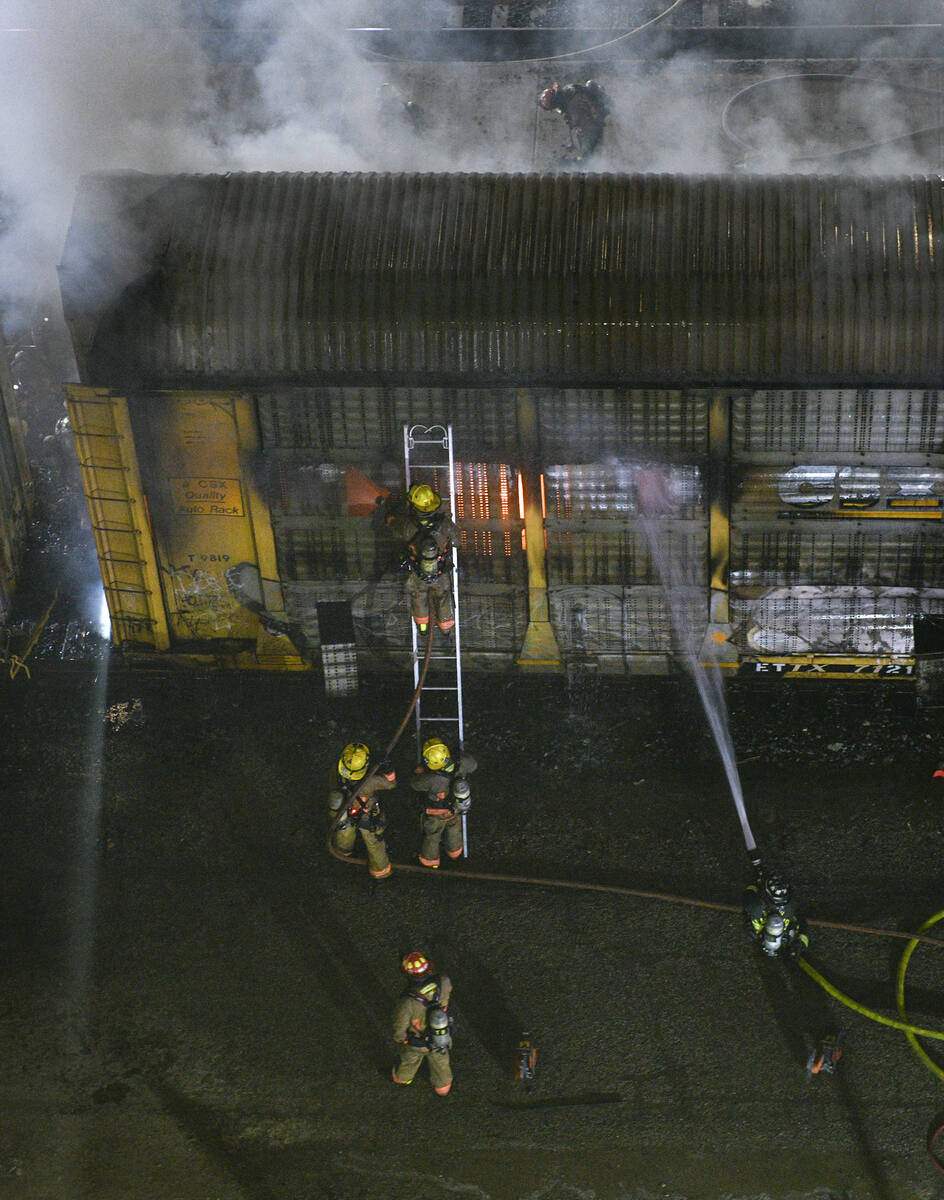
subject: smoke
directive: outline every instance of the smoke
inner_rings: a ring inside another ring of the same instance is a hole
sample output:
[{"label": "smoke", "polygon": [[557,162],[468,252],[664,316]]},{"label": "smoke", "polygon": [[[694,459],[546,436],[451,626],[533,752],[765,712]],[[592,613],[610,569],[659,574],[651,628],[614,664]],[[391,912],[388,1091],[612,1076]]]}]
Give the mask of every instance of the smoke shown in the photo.
[{"label": "smoke", "polygon": [[73,0],[69,5],[23,4],[19,15],[7,15],[7,24],[19,26],[22,32],[0,34],[0,75],[5,83],[0,115],[0,189],[6,201],[5,237],[0,242],[0,281],[7,303],[29,299],[51,287],[78,176],[87,171],[128,168],[163,170],[214,169],[222,165],[207,132],[207,118],[215,106],[206,56],[188,34],[180,3],[139,0],[104,5],[93,0]]},{"label": "smoke", "polygon": [[[896,173],[927,170],[928,158],[940,149],[910,137],[916,126],[933,125],[941,99],[913,68],[900,84],[875,62],[849,80],[761,81],[783,71],[715,63],[691,56],[640,62],[410,63],[371,54],[344,33],[348,26],[385,23],[436,28],[457,23],[462,8],[449,0],[423,5],[391,0],[60,0],[6,0],[0,32],[0,74],[5,88],[0,113],[0,311],[33,304],[38,295],[57,293],[55,274],[79,176],[90,172],[121,170],[162,173],[241,171],[537,171],[571,169],[562,161],[568,130],[559,116],[539,110],[536,96],[553,78],[566,82],[596,76],[608,94],[610,110],[600,152],[586,167],[602,171],[711,173],[738,170]],[[609,19],[625,24],[627,6],[613,6]],[[629,6],[649,18],[652,4]]]}]

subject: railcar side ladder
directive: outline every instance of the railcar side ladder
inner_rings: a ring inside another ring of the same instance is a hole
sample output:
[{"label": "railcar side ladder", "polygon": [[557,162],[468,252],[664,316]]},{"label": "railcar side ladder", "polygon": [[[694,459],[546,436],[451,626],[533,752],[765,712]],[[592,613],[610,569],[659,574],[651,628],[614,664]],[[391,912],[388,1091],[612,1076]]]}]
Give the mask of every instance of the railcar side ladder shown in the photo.
[{"label": "railcar side ladder", "polygon": [[[416,704],[415,714],[418,755],[426,737],[439,735],[459,753],[464,746],[464,732],[461,658],[460,609],[456,546],[451,547],[451,574],[455,624],[451,636],[435,631],[428,675]],[[406,488],[415,483],[427,483],[435,490],[455,522],[455,472],[452,425],[404,426],[404,456]],[[425,656],[424,639],[411,618],[412,654],[414,688],[418,687],[422,661]],[[468,857],[467,818],[462,814],[463,856]]]}]

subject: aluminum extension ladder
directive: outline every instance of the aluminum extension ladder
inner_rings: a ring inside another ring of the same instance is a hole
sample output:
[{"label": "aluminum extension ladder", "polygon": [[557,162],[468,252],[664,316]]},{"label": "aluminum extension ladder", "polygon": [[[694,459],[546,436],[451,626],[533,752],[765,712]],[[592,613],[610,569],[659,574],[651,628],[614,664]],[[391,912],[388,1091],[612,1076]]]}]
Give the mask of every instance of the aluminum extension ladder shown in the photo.
[{"label": "aluminum extension ladder", "polygon": [[[433,682],[425,682],[416,704],[415,715],[418,758],[425,738],[437,734],[458,754],[464,747],[464,728],[461,660],[460,609],[457,564],[457,549],[453,544],[451,551],[453,601],[455,623],[450,646],[446,636],[435,628],[427,680],[432,676]],[[404,426],[404,458],[406,489],[415,483],[426,483],[436,491],[455,522],[456,518],[455,494],[455,472],[452,424],[427,426],[421,425]],[[425,641],[411,616],[412,655],[414,690],[419,686],[421,665],[425,657]],[[468,857],[467,816],[462,813],[463,856]]]}]

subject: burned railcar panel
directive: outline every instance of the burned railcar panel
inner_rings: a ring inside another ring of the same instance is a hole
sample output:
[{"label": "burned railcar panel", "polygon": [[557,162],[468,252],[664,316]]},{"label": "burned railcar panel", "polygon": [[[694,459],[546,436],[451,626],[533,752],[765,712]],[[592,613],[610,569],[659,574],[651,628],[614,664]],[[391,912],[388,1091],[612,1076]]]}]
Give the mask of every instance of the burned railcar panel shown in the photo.
[{"label": "burned railcar panel", "polygon": [[683,599],[687,618],[700,637],[707,623],[708,553],[708,505],[704,481],[708,446],[708,412],[705,394],[647,389],[566,390],[538,400],[549,606],[554,633],[564,655],[639,666],[642,656],[667,654],[673,649],[672,618],[665,601],[659,564],[653,561],[653,544],[671,559],[678,577],[672,582]]},{"label": "burned railcar panel", "polygon": [[[113,211],[123,207],[107,226],[90,218],[81,199],[64,253],[62,275],[65,309],[77,339],[86,381],[112,385],[258,387],[276,383],[417,386],[546,384],[550,386],[831,385],[935,386],[944,351],[941,274],[942,182],[938,178],[523,175],[232,174],[228,176],[101,178],[83,182],[84,189],[109,190]],[[133,242],[135,255],[101,254],[95,293],[83,285],[89,238]]]},{"label": "burned railcar panel", "polygon": [[281,451],[317,451],[325,455],[356,455],[366,464],[402,459],[403,427],[428,419],[432,412],[439,423],[450,423],[468,458],[498,457],[517,445],[517,420],[514,391],[496,389],[454,388],[352,387],[343,389],[326,387],[320,388],[291,388],[255,393],[259,419],[267,454],[276,455]]},{"label": "burned railcar panel", "polygon": [[828,453],[881,455],[890,454],[899,456],[940,454],[944,448],[944,401],[937,390],[882,390],[849,388],[830,390],[757,391],[739,397],[732,409],[732,445],[734,452],[758,459],[767,454],[780,461],[784,455]]},{"label": "burned railcar panel", "polygon": [[504,656],[509,662],[517,651],[527,624],[527,580],[517,468],[518,447],[515,394],[477,392],[469,389],[318,388],[256,394],[270,514],[288,615],[303,628],[309,645],[318,645],[317,600],[347,599],[366,646],[378,650],[400,647],[409,628],[402,583],[403,548],[392,539],[384,521],[383,500],[404,490],[403,427],[448,420],[460,451],[451,482],[432,475],[433,484],[453,495],[461,536],[463,646],[471,652]]},{"label": "burned railcar panel", "polygon": [[[94,432],[125,470],[124,404],[143,452],[141,492],[119,498],[137,541],[121,562],[146,564],[113,580],[111,595],[139,597],[116,629],[152,628],[155,648],[237,643],[276,664],[318,648],[320,602],[348,603],[359,645],[389,659],[406,653],[410,627],[400,560],[377,503],[404,486],[403,429],[417,423],[451,425],[456,467],[449,483],[461,527],[462,649],[485,663],[649,670],[679,654],[679,623],[695,646],[720,646],[728,660],[843,656],[905,665],[914,650],[913,621],[939,613],[944,574],[941,532],[944,412],[937,386],[942,358],[941,179],[608,176],[257,175],[101,178],[85,182],[63,261],[63,294],[85,385],[75,394],[76,413],[112,403],[115,429]],[[183,511],[168,478],[216,480],[214,504],[240,511]],[[88,474],[89,503],[110,485]],[[229,564],[217,565],[225,518]],[[151,525],[133,517],[156,497]],[[92,258],[94,286],[78,270]],[[117,559],[100,546],[104,573]]]},{"label": "burned railcar panel", "polygon": [[944,541],[941,524],[944,490],[944,409],[939,392],[845,390],[805,392],[758,392],[733,399],[730,593],[731,615],[741,653],[781,655],[817,653],[871,656],[914,653],[914,618],[940,612],[944,597]]}]

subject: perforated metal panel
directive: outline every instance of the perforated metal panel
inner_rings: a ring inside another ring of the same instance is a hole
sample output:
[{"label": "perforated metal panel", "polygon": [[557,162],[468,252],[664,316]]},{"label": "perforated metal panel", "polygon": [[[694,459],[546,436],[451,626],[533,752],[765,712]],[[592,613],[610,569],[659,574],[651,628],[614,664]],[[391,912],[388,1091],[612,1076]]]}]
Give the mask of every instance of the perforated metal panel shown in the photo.
[{"label": "perforated metal panel", "polygon": [[702,395],[685,394],[680,391],[627,390],[580,391],[566,390],[539,399],[539,413],[541,449],[544,461],[595,462],[605,455],[625,456],[631,452],[638,461],[648,457],[669,458],[700,456],[707,450],[706,401]]},{"label": "perforated metal panel", "polygon": [[881,530],[852,528],[836,522],[818,524],[814,529],[800,527],[800,522],[793,522],[785,528],[736,529],[732,545],[730,582],[733,589],[748,587],[774,587],[803,584],[827,586],[838,581],[852,585],[922,587],[944,587],[944,538],[939,523],[932,527],[904,528],[893,522]]},{"label": "perforated metal panel", "polygon": [[[625,586],[656,584],[659,580],[647,539],[642,532],[629,527],[605,529],[599,525],[568,528],[561,523],[549,521],[547,525],[547,559],[549,584],[554,585],[620,584]],[[685,579],[708,586],[707,534],[704,528],[672,526],[663,532],[663,544]]]},{"label": "perforated metal panel", "polygon": [[583,464],[547,465],[544,471],[545,503],[549,520],[605,519],[615,522],[632,520],[646,512],[659,516],[671,515],[675,520],[692,520],[704,516],[705,500],[701,468],[694,464],[654,464],[647,460],[627,458],[623,457]]},{"label": "perforated metal panel", "polygon": [[[645,586],[631,588],[587,586],[583,587],[555,587],[548,592],[551,621],[559,646],[569,657],[590,656],[608,656],[630,661],[633,655],[674,655],[682,651],[661,587]],[[682,589],[677,599],[686,635],[700,645],[707,623],[707,594],[704,588]]]},{"label": "perforated metal panel", "polygon": [[579,587],[554,587],[549,592],[549,608],[550,620],[560,649],[568,655],[599,655],[622,656],[624,652],[624,587],[588,586]]},{"label": "perforated metal panel", "polygon": [[918,612],[944,613],[944,591],[919,593],[909,589],[836,588],[773,589],[761,597],[751,600],[735,599],[731,605],[732,620],[736,630],[736,642],[744,653],[766,655],[841,654],[871,657],[892,654],[907,655],[913,652],[913,618]]},{"label": "perforated metal panel", "polygon": [[941,518],[944,505],[944,406],[937,391],[847,389],[831,391],[758,391],[734,398],[732,406],[731,605],[738,628],[734,639],[743,653],[849,655],[912,654],[912,615],[935,610],[934,589],[944,586],[944,539]]},{"label": "perforated metal panel", "polygon": [[382,451],[401,446],[403,426],[419,423],[452,424],[455,442],[467,457],[485,457],[511,454],[517,443],[515,393],[498,390],[374,388],[300,388],[261,393],[256,397],[265,449],[293,449],[318,450],[326,457],[335,451]]},{"label": "perforated metal panel", "polygon": [[758,391],[734,399],[732,407],[732,444],[735,455],[776,453],[781,454],[827,453],[854,454],[923,453],[944,451],[944,404],[938,391],[848,390]]},{"label": "perforated metal panel", "polygon": [[528,597],[526,588],[475,585],[463,586],[462,599],[462,643],[464,651],[483,653],[497,653],[515,656],[519,653],[528,623]]},{"label": "perforated metal panel", "polygon": [[[288,616],[303,627],[313,644],[317,644],[316,601],[350,597],[356,626],[367,646],[402,648],[409,643],[409,609],[404,593],[403,548],[391,537],[379,510],[372,516],[349,516],[346,472],[331,461],[305,460],[297,450],[291,460],[270,456],[267,463],[271,517]],[[528,620],[527,572],[516,472],[505,463],[455,461],[454,494],[457,520],[460,525],[459,567],[462,577],[463,649],[469,651],[515,654],[521,646]]]},{"label": "perforated metal panel", "polygon": [[344,521],[301,521],[294,518],[273,521],[281,579],[295,582],[317,580],[332,581],[340,579],[366,581],[378,578],[391,564],[391,548],[379,538],[367,520],[351,519]]}]

